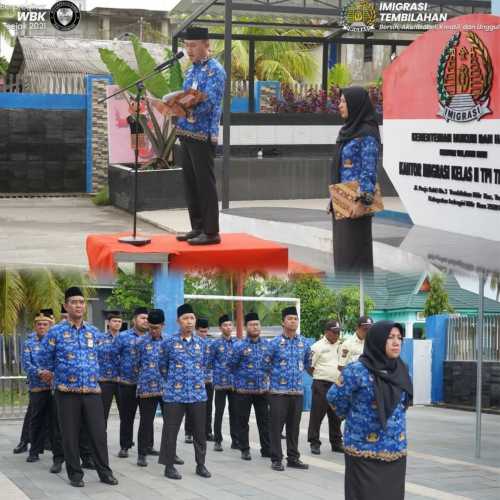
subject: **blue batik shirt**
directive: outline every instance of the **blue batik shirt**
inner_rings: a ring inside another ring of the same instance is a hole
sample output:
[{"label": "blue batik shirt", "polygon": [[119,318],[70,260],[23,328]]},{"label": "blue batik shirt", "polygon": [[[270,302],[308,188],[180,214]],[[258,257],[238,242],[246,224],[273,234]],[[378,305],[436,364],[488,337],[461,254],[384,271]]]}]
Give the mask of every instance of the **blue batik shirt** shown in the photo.
[{"label": "blue batik shirt", "polygon": [[119,335],[113,336],[109,331],[104,333],[99,337],[98,348],[99,374],[99,382],[118,382],[119,378],[119,357],[115,351],[115,342]]},{"label": "blue batik shirt", "polygon": [[270,386],[270,394],[278,394],[303,395],[303,374],[311,365],[311,350],[309,344],[305,338],[298,334],[292,338],[288,338],[283,334],[276,337],[269,342],[271,363]]},{"label": "blue batik shirt", "polygon": [[101,391],[98,381],[99,376],[98,349],[98,342],[101,334],[97,328],[85,322],[79,327],[66,320],[64,320],[50,329],[43,339],[42,345],[43,349],[43,368],[54,373],[54,388],[62,392],[89,393],[100,393]]},{"label": "blue batik shirt", "polygon": [[232,355],[234,347],[237,342],[235,338],[231,337],[227,340],[223,335],[213,341],[210,346],[210,365],[213,369],[213,377],[214,389],[233,389],[233,378],[229,364],[229,361]]},{"label": "blue batik shirt", "polygon": [[393,413],[387,420],[386,430],[384,430],[379,419],[374,389],[374,377],[361,362],[357,361],[345,366],[337,382],[332,385],[327,394],[327,399],[339,417],[345,418],[344,442],[345,452],[349,455],[386,461],[394,461],[406,455],[407,451],[406,418],[406,404],[408,400],[407,392],[403,392],[399,403]]},{"label": "blue batik shirt", "polygon": [[341,152],[340,163],[340,182],[358,181],[361,192],[374,193],[377,176],[377,166],[380,146],[378,140],[371,136],[364,136],[350,140],[344,145]]},{"label": "blue batik shirt", "polygon": [[229,363],[233,374],[234,390],[239,393],[256,394],[260,394],[268,392],[269,388],[269,382],[270,360],[271,362],[269,341],[260,337],[255,340],[253,340],[248,337],[243,340],[236,343]]},{"label": "blue batik shirt", "polygon": [[163,337],[154,340],[149,333],[143,339],[139,346],[139,373],[137,387],[137,396],[140,398],[161,397],[163,393],[163,385],[159,365],[159,358],[163,353]]},{"label": "blue batik shirt", "polygon": [[189,340],[183,339],[179,333],[167,337],[162,344],[163,352],[159,358],[160,373],[163,379],[163,401],[170,403],[193,403],[207,401],[207,396],[205,385],[206,345],[204,340],[197,336],[192,336]]},{"label": "blue batik shirt", "polygon": [[34,331],[27,338],[24,343],[24,346],[22,358],[22,363],[23,369],[26,374],[30,392],[38,392],[47,391],[51,389],[50,385],[42,381],[39,376],[40,367],[43,360],[43,344],[42,346],[43,337],[39,337]]},{"label": "blue batik shirt", "polygon": [[206,384],[211,383],[213,383],[213,370],[209,363],[211,349],[211,345],[214,339],[206,337],[208,338],[202,339],[205,343],[206,358],[205,373],[205,382]]},{"label": "blue batik shirt", "polygon": [[226,74],[224,69],[216,59],[210,58],[209,59],[193,64],[187,71],[185,75],[183,90],[186,91],[192,88],[200,91],[206,94],[207,99],[191,109],[187,117],[181,117],[177,119],[176,131],[178,136],[182,136],[204,141],[208,139],[217,144],[219,132],[219,127],[222,111],[222,98],[224,93],[224,89]]},{"label": "blue batik shirt", "polygon": [[139,355],[139,346],[145,336],[140,334],[133,328],[132,328],[120,333],[118,337],[115,341],[115,353],[119,358],[119,383],[127,385],[136,385],[139,372],[139,364],[140,360]]}]

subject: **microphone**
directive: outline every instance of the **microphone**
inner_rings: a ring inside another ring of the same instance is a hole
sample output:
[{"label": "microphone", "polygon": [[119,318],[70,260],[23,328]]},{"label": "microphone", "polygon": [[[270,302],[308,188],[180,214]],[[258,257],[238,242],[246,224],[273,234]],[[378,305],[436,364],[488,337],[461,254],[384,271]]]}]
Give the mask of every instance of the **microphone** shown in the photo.
[{"label": "microphone", "polygon": [[184,52],[180,51],[171,58],[168,60],[155,67],[155,71],[160,71],[172,65],[177,61],[184,57]]}]

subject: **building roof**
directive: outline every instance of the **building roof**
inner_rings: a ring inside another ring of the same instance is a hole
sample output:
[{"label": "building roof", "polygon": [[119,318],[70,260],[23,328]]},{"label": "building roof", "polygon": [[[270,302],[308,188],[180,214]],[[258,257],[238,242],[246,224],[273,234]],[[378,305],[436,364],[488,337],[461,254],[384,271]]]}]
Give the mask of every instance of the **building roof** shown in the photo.
[{"label": "building roof", "polygon": [[[411,274],[405,275],[386,272],[377,272],[372,276],[364,277],[364,285],[365,295],[370,297],[375,303],[374,309],[378,311],[413,310],[423,312],[428,293],[420,291],[422,284],[427,276],[426,274]],[[449,296],[449,302],[456,312],[479,310],[479,295],[464,289],[460,287],[454,275],[445,273],[445,287]],[[335,275],[330,274],[324,277],[325,284],[330,288],[336,291],[351,286],[359,287],[359,278],[352,275]],[[484,309],[486,313],[495,313],[500,314],[500,303],[485,297],[484,302]]]},{"label": "building roof", "polygon": [[[44,37],[30,36],[22,36],[17,38],[8,70],[9,74],[18,74],[22,68],[24,73],[50,73],[79,75],[94,74],[109,74],[100,57],[98,49],[106,48],[114,51],[129,64],[132,68],[137,69],[136,61],[131,41],[113,40],[100,40],[42,36]],[[142,43],[158,63],[162,62],[165,58],[165,48],[162,44]]]}]

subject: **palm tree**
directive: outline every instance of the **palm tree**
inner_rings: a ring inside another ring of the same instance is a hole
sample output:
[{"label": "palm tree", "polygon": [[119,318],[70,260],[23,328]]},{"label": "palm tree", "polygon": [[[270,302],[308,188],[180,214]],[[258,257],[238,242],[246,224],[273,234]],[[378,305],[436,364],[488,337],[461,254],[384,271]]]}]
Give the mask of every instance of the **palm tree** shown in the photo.
[{"label": "palm tree", "polygon": [[[257,42],[255,46],[255,75],[258,80],[276,80],[289,85],[299,82],[303,82],[313,80],[318,70],[318,65],[311,51],[315,44],[296,42]],[[245,40],[233,40],[232,45],[232,77],[236,80],[247,80],[249,75],[249,42]],[[256,35],[310,36],[322,36],[322,32],[316,30],[312,32],[295,29],[290,29],[247,27],[234,27],[233,34]],[[212,46],[212,52],[218,59],[222,60],[224,56],[224,45],[222,40],[214,40]],[[250,21],[256,19],[244,19]]]},{"label": "palm tree", "polygon": [[94,292],[89,285],[89,278],[81,272],[58,272],[47,269],[16,270],[4,267],[0,272],[0,333],[9,334],[14,333],[24,317],[29,325],[40,309],[45,308],[52,308],[58,317],[60,305],[64,299],[64,290],[70,286],[80,286],[87,297]]},{"label": "palm tree", "polygon": [[4,38],[12,46],[15,38],[10,32],[7,27],[8,24],[13,23],[17,21],[17,8],[6,8],[5,9],[3,5],[0,11],[0,37]]}]

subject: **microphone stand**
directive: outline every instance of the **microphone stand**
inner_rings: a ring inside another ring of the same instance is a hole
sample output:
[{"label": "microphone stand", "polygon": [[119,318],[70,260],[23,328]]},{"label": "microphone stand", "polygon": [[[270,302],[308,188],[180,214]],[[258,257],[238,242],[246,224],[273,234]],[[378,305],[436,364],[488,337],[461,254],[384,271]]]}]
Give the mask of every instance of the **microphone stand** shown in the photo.
[{"label": "microphone stand", "polygon": [[[133,234],[130,236],[126,236],[119,238],[118,242],[129,244],[136,246],[144,246],[151,242],[150,238],[137,235],[137,195],[138,191],[139,147],[139,134],[136,132],[135,145],[134,176],[133,220]],[[135,99],[136,107],[136,115],[135,117],[136,127],[140,125],[140,104],[145,86],[144,81],[160,73],[164,70],[169,68],[178,60],[176,59],[161,64],[152,71],[142,78],[124,88],[117,91],[105,98],[102,98],[97,101],[100,104],[119,94],[121,94],[134,87],[136,88],[136,95]]]}]

